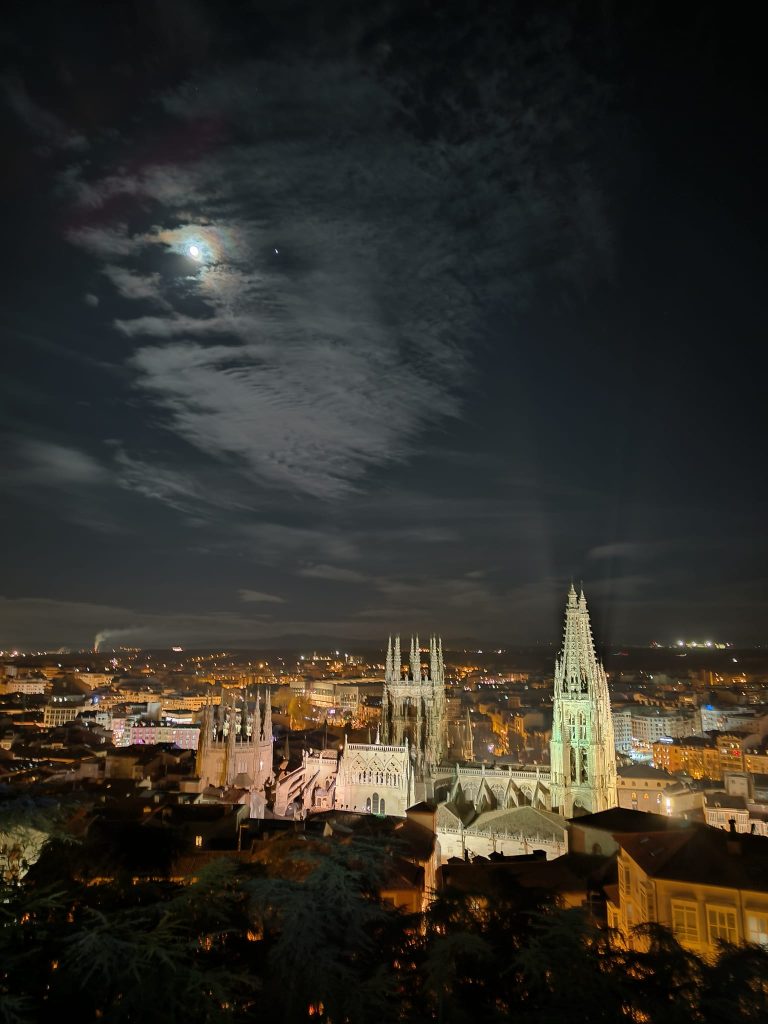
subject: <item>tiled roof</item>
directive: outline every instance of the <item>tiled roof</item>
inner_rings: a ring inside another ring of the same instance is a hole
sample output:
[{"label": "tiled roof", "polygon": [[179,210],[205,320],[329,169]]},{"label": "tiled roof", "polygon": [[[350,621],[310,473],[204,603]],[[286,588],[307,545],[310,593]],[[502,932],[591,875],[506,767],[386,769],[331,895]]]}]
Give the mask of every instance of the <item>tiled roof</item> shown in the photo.
[{"label": "tiled roof", "polygon": [[620,835],[616,837],[623,850],[649,875],[653,877],[741,890],[768,892],[768,838],[746,834],[738,834],[703,826],[694,826],[677,832],[651,833],[644,835]]}]

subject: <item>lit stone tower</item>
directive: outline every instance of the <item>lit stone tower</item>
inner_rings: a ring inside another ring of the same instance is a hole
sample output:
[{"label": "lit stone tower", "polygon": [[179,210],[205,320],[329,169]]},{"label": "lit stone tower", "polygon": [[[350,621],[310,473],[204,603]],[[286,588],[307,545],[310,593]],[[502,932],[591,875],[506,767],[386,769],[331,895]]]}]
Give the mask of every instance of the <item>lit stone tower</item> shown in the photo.
[{"label": "lit stone tower", "polygon": [[265,785],[272,775],[273,746],[270,693],[267,689],[263,703],[258,692],[254,701],[238,699],[236,695],[216,706],[207,705],[203,710],[196,764],[196,772],[204,785],[223,788],[234,787],[250,790],[252,798],[264,794]]},{"label": "lit stone tower", "polygon": [[608,689],[605,672],[595,653],[584,591],[578,597],[572,584],[568,596],[563,647],[555,663],[552,736],[551,743],[551,791],[552,807],[566,817],[572,817],[577,808],[589,813],[605,810],[617,806],[615,747]]},{"label": "lit stone tower", "polygon": [[417,782],[426,782],[431,771],[440,764],[446,749],[446,707],[442,640],[434,636],[430,637],[428,673],[423,671],[418,637],[412,638],[408,665],[404,676],[401,656],[400,639],[397,635],[388,645],[382,703],[381,737],[384,744],[402,746],[407,742],[411,750]]}]

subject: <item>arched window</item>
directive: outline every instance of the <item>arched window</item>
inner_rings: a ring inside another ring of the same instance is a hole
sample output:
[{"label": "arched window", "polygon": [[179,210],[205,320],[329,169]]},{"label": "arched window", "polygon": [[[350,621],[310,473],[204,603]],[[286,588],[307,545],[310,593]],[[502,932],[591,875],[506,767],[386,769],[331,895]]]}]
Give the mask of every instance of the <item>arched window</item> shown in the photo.
[{"label": "arched window", "polygon": [[371,800],[369,796],[366,801],[366,812],[370,813],[371,811]]},{"label": "arched window", "polygon": [[378,793],[374,793],[373,796],[372,810],[374,814],[379,813],[379,797]]},{"label": "arched window", "polygon": [[380,800],[379,809],[379,813],[383,815],[385,814],[385,801],[383,798]]},{"label": "arched window", "polygon": [[577,781],[576,772],[577,768],[576,763],[576,750],[573,746],[570,749],[570,775],[572,783]]},{"label": "arched window", "polygon": [[586,748],[583,748],[581,752],[581,782],[584,783],[588,781],[588,752]]}]

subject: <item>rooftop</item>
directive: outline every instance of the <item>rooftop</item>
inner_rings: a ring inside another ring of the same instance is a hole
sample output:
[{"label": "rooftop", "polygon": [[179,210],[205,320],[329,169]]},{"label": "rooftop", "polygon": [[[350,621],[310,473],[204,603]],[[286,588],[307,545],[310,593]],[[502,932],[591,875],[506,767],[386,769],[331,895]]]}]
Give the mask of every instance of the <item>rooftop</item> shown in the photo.
[{"label": "rooftop", "polygon": [[631,834],[617,835],[617,840],[622,848],[648,875],[658,878],[746,891],[768,892],[768,838],[744,833],[733,833],[698,825],[691,825],[686,828],[664,832],[650,832],[643,835]]}]

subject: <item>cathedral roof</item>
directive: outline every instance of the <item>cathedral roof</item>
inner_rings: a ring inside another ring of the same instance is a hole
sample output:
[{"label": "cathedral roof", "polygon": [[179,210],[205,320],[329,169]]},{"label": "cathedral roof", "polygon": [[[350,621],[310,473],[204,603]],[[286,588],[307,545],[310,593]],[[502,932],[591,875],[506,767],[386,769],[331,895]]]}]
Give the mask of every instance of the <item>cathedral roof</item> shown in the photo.
[{"label": "cathedral roof", "polygon": [[567,830],[566,819],[557,814],[528,806],[488,811],[480,814],[470,827],[470,831],[521,834],[534,836],[550,836],[555,839],[561,839]]},{"label": "cathedral roof", "polygon": [[436,828],[457,828],[462,826],[466,827],[475,817],[476,813],[472,805],[467,803],[460,803],[452,801],[448,801],[439,805],[437,812],[436,823]]}]

